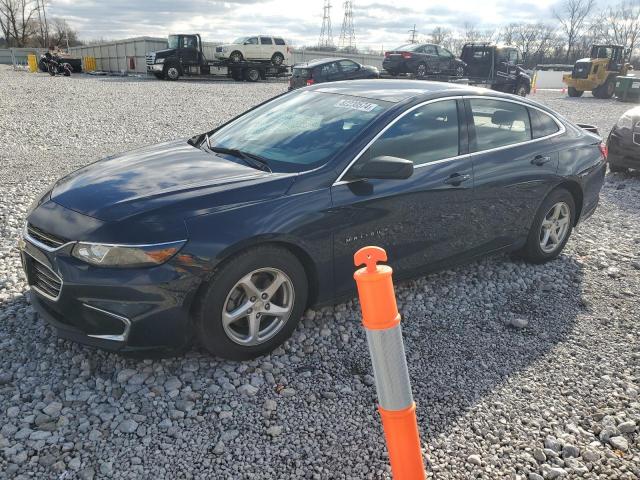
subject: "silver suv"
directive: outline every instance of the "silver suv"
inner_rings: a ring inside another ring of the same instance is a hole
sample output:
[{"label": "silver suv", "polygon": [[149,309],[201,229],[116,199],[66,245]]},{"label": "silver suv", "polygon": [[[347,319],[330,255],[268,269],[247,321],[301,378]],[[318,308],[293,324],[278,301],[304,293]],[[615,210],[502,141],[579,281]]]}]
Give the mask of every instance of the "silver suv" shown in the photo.
[{"label": "silver suv", "polygon": [[233,62],[239,62],[245,60],[270,61],[277,66],[290,63],[291,57],[291,49],[285,40],[281,37],[276,37],[265,35],[256,35],[258,36],[241,37],[228,44],[217,46],[215,52],[216,59],[228,59]]}]

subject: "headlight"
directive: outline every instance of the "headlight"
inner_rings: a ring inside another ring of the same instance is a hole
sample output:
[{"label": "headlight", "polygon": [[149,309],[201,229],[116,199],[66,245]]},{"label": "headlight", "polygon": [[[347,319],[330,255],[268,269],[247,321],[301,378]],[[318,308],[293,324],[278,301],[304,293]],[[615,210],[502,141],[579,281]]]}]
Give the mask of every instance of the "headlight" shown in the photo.
[{"label": "headlight", "polygon": [[107,267],[143,267],[159,265],[166,262],[178,252],[186,241],[181,241],[148,245],[115,245],[91,243],[79,242],[73,248],[72,255],[81,260],[93,265]]},{"label": "headlight", "polygon": [[631,130],[633,126],[633,121],[632,117],[625,113],[620,117],[616,123],[617,128],[625,128]]},{"label": "headlight", "polygon": [[164,63],[165,58],[156,58],[155,61],[156,64],[160,64]]}]

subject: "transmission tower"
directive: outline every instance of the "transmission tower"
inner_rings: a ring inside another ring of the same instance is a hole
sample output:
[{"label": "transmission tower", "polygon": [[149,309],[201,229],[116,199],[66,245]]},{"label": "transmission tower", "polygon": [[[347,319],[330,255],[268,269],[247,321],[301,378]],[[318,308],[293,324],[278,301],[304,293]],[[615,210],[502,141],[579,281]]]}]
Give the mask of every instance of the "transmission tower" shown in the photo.
[{"label": "transmission tower", "polygon": [[344,15],[342,27],[339,44],[341,48],[351,51],[356,49],[355,33],[353,21],[353,2],[349,0],[344,1]]},{"label": "transmission tower", "polygon": [[416,37],[417,32],[415,23],[413,27],[413,28],[407,31],[411,34],[409,39],[409,43],[413,44],[417,42]]},{"label": "transmission tower", "polygon": [[332,31],[330,11],[332,7],[330,1],[331,0],[325,0],[323,10],[323,22],[318,45],[319,47],[330,48],[334,47]]}]

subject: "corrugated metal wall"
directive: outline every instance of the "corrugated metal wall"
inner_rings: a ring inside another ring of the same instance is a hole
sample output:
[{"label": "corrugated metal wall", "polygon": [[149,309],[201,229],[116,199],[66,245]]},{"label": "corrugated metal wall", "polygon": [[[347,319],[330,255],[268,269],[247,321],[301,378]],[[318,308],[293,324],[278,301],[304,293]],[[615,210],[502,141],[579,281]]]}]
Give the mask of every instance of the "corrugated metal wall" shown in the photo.
[{"label": "corrugated metal wall", "polygon": [[[163,38],[147,37],[137,37],[135,38],[127,39],[90,46],[72,47],[69,52],[75,56],[79,57],[92,56],[96,58],[96,70],[111,72],[127,72],[146,73],[146,64],[145,57],[147,52],[159,50],[167,48],[167,40]],[[133,68],[131,68],[130,62],[130,58],[133,58]]]},{"label": "corrugated metal wall", "polygon": [[16,65],[27,65],[27,56],[30,54],[35,54],[38,59],[43,54],[48,50],[44,48],[8,48],[6,49],[0,49],[0,64],[6,64],[11,65],[15,61]]}]

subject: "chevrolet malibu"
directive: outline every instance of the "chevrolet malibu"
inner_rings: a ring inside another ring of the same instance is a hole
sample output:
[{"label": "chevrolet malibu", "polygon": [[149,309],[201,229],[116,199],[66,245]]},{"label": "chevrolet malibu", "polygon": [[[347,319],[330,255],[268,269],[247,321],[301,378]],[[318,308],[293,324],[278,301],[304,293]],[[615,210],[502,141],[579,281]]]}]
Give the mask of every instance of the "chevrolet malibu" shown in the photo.
[{"label": "chevrolet malibu", "polygon": [[361,80],[315,85],[281,95],[254,108],[218,128],[185,140],[171,141],[100,160],[61,179],[31,206],[20,245],[33,306],[63,337],[102,348],[121,351],[186,347],[194,338],[214,355],[241,360],[268,352],[289,337],[307,306],[331,303],[354,294],[352,254],[363,245],[374,244],[387,249],[398,279],[411,277],[501,251],[512,251],[537,264],[558,257],[575,226],[596,209],[605,171],[605,149],[599,137],[584,130],[542,105],[504,93],[450,84],[403,80]]}]

